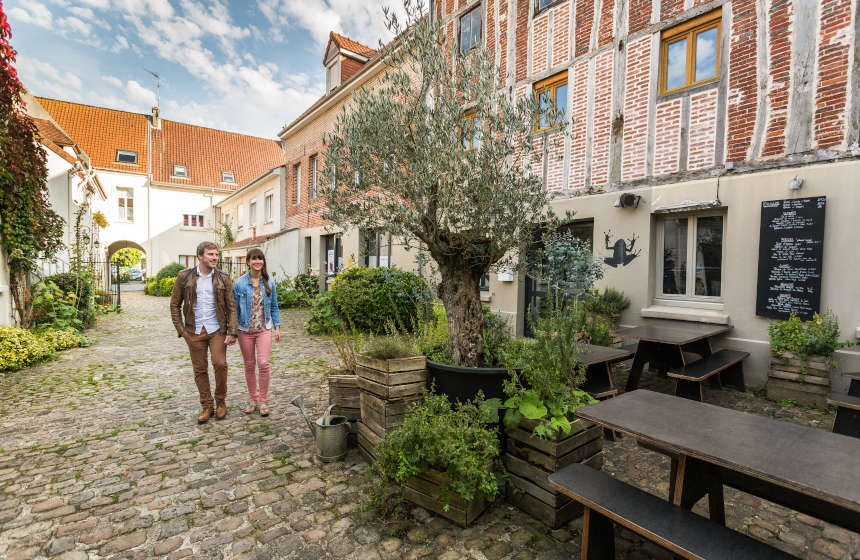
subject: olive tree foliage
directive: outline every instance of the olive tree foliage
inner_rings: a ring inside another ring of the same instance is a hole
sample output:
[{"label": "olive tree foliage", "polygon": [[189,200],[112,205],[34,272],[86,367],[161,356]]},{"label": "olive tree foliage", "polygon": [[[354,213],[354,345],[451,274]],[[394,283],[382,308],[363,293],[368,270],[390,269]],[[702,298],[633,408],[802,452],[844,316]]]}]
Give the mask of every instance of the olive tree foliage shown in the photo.
[{"label": "olive tree foliage", "polygon": [[[442,27],[426,14],[422,0],[404,0],[405,22],[385,11],[387,26],[398,38],[380,52],[385,69],[380,81],[358,91],[337,118],[331,133],[326,136],[325,217],[338,226],[389,230],[407,246],[427,251],[436,263],[440,277],[438,294],[446,309],[455,363],[470,366],[480,366],[483,342],[481,336],[483,320],[479,288],[480,277],[492,267],[507,264],[533,237],[534,228],[548,219],[548,196],[540,178],[529,171],[535,147],[543,147],[533,128],[538,107],[531,94],[516,100],[502,85],[499,70],[480,47],[461,54],[447,41]],[[463,138],[474,134],[465,117],[474,114],[476,147],[463,150]]]}]

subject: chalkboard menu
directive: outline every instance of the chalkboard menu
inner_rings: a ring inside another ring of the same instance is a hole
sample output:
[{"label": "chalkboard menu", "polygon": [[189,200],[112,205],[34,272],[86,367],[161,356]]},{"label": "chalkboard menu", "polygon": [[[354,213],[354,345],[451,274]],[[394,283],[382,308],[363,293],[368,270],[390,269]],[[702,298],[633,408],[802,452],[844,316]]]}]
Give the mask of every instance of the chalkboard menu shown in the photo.
[{"label": "chalkboard menu", "polygon": [[767,201],[762,202],[758,270],[756,315],[786,319],[792,313],[804,319],[811,319],[814,313],[820,311],[820,301],[823,243],[826,196],[810,198]]}]

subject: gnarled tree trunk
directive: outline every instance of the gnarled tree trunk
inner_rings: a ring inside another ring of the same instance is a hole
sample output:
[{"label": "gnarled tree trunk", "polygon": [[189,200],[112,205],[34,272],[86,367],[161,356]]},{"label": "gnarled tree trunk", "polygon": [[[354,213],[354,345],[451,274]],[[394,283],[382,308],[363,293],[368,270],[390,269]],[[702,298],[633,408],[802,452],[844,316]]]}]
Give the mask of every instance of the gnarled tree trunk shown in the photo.
[{"label": "gnarled tree trunk", "polygon": [[438,294],[445,307],[452,346],[454,363],[461,366],[478,367],[482,365],[483,343],[482,337],[483,317],[482,305],[480,299],[479,281],[483,271],[468,265],[459,260],[439,265],[441,280],[438,289]]}]

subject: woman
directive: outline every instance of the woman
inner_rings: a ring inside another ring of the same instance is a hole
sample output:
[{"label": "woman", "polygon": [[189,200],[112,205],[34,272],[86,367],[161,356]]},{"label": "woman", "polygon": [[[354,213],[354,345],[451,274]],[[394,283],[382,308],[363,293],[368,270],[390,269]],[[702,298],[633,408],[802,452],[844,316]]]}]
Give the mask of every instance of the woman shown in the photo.
[{"label": "woman", "polygon": [[[238,328],[238,341],[243,356],[246,381],[249,393],[250,403],[244,413],[251,414],[259,407],[260,416],[269,416],[267,401],[270,376],[270,358],[273,329],[275,341],[280,341],[280,320],[275,283],[269,278],[264,254],[259,248],[252,248],[247,252],[246,261],[250,271],[243,275],[234,283],[233,291],[236,304]],[[259,386],[257,382],[255,368],[259,368]]]}]

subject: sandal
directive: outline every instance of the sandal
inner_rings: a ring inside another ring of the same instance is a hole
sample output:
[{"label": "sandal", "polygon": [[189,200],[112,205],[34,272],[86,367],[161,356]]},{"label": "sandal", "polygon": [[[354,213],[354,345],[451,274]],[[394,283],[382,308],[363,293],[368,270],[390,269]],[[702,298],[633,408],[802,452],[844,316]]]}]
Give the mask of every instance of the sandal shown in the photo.
[{"label": "sandal", "polygon": [[269,410],[266,404],[267,403],[261,402],[260,405],[260,415],[261,417],[265,417],[269,416]]},{"label": "sandal", "polygon": [[251,400],[249,405],[244,411],[245,414],[250,414],[254,412],[257,408],[257,402],[253,400]]}]

